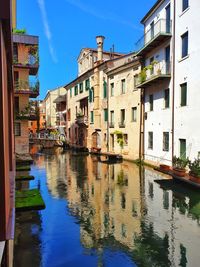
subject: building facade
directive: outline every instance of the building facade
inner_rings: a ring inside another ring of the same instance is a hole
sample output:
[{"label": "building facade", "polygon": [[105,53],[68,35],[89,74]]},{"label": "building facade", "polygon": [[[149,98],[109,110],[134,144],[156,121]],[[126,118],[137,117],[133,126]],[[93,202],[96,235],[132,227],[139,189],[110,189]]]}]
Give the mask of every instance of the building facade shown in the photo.
[{"label": "building facade", "polygon": [[15,219],[15,207],[14,203],[15,195],[15,179],[14,143],[14,131],[13,127],[14,121],[13,115],[14,95],[13,81],[12,62],[12,34],[11,16],[12,14],[11,1],[5,1],[1,0],[0,4],[0,72],[0,146],[1,157],[0,164],[0,238],[0,266],[8,267],[13,266],[13,246]]},{"label": "building facade", "polygon": [[31,112],[33,111],[29,102],[29,98],[36,98],[39,94],[39,82],[36,76],[38,72],[39,67],[38,46],[38,37],[24,34],[13,34],[13,54],[14,76],[15,104],[15,153],[23,155],[29,155],[29,120],[36,120],[36,116],[32,116]]},{"label": "building facade", "polygon": [[183,0],[178,2],[167,0],[159,0],[154,5],[141,21],[144,26],[144,35],[138,42],[138,50],[137,55],[141,57],[142,69],[139,75],[138,83],[137,87],[142,89],[144,93],[144,159],[155,164],[163,163],[170,164],[174,155],[181,157],[193,159],[198,157],[200,148],[198,131],[194,130],[198,115],[198,104],[196,99],[197,82],[198,84],[197,74],[191,69],[195,60],[200,56],[198,47],[200,43],[192,26],[192,20],[200,9],[200,4]]}]

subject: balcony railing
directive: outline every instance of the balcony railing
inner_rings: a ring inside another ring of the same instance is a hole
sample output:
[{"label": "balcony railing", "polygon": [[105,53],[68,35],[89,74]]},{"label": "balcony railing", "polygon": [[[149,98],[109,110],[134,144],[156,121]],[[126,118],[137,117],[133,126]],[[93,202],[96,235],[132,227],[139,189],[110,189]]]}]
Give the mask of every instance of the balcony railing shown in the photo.
[{"label": "balcony railing", "polygon": [[109,124],[109,128],[114,128],[114,122],[110,122]]},{"label": "balcony railing", "polygon": [[39,58],[37,54],[33,55],[35,54],[29,54],[26,59],[22,61],[22,60],[19,59],[17,55],[14,55],[13,58],[13,65],[16,67],[28,68],[30,69],[29,71],[31,75],[36,75],[38,71],[39,65]]},{"label": "balcony railing", "polygon": [[161,19],[160,19],[140,38],[136,44],[136,49],[138,52],[139,50],[138,55],[145,53],[146,53],[151,49],[159,45],[159,43],[163,42],[163,39],[171,37],[171,24],[172,26],[171,20]]},{"label": "balcony railing", "polygon": [[145,66],[147,67],[143,68],[141,72],[139,73],[138,78],[136,81],[136,87],[143,87],[151,85],[149,84],[153,82],[154,82],[158,79],[159,80],[172,77],[171,76],[171,66],[170,62],[163,61],[155,63],[153,65]]},{"label": "balcony railing", "polygon": [[119,128],[125,128],[125,121],[120,121],[119,124]]},{"label": "balcony railing", "polygon": [[37,80],[34,82],[32,82],[20,80],[19,81],[15,81],[14,85],[15,93],[28,94],[31,96],[29,97],[37,97],[39,94],[39,81]]},{"label": "balcony railing", "polygon": [[76,123],[80,125],[86,125],[87,127],[88,123],[88,117],[84,115],[77,115],[76,118]]}]

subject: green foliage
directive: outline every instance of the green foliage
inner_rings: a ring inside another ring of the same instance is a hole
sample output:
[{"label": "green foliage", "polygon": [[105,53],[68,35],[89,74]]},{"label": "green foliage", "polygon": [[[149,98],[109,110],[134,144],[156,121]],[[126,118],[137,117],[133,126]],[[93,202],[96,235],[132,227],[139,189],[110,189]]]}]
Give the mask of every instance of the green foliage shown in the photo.
[{"label": "green foliage", "polygon": [[145,82],[147,77],[146,70],[147,70],[145,67],[144,70],[143,68],[139,74],[139,79],[141,83]]},{"label": "green foliage", "polygon": [[117,142],[121,148],[121,150],[124,146],[125,141],[124,143],[124,137],[122,132],[117,130],[113,133],[116,134],[117,138]]},{"label": "green foliage", "polygon": [[25,28],[21,29],[15,29],[17,28],[13,29],[13,33],[16,34],[26,34],[27,33]]},{"label": "green foliage", "polygon": [[193,161],[189,161],[189,163],[190,173],[196,177],[200,178],[200,159],[196,159],[192,162]]},{"label": "green foliage", "polygon": [[174,156],[172,160],[173,167],[179,169],[185,169],[188,164],[189,164],[189,160],[190,159],[186,158],[187,159],[181,158]]}]

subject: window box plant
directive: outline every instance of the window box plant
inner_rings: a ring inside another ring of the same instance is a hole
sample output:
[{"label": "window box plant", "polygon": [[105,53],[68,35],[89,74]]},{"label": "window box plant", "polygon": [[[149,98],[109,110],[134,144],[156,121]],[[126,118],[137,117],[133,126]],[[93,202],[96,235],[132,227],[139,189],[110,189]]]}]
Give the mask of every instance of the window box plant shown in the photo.
[{"label": "window box plant", "polygon": [[189,171],[190,180],[196,183],[199,183],[200,185],[200,159],[195,159],[192,163],[192,161],[189,162],[189,166],[190,172]]},{"label": "window box plant", "polygon": [[181,158],[174,156],[172,160],[173,170],[173,174],[180,177],[184,177],[186,174],[186,168],[189,163],[189,159],[187,158]]}]

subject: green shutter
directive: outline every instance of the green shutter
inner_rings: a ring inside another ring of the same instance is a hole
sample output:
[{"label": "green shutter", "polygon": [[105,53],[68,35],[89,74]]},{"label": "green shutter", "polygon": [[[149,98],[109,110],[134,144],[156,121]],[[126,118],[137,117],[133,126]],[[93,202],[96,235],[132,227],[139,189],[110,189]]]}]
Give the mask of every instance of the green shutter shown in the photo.
[{"label": "green shutter", "polygon": [[94,121],[94,112],[92,110],[90,114],[91,114],[91,123],[95,122]]},{"label": "green shutter", "polygon": [[104,80],[103,89],[103,97],[106,98],[107,98],[107,84]]},{"label": "green shutter", "polygon": [[187,104],[187,83],[185,83],[181,85],[181,106],[186,106]]},{"label": "green shutter", "polygon": [[87,92],[90,88],[90,80],[88,78],[85,82],[85,89]]},{"label": "green shutter", "polygon": [[179,139],[180,143],[180,158],[185,159],[186,159],[186,140],[184,139]]},{"label": "green shutter", "polygon": [[108,119],[108,109],[104,109],[104,121],[106,121],[107,123]]}]

